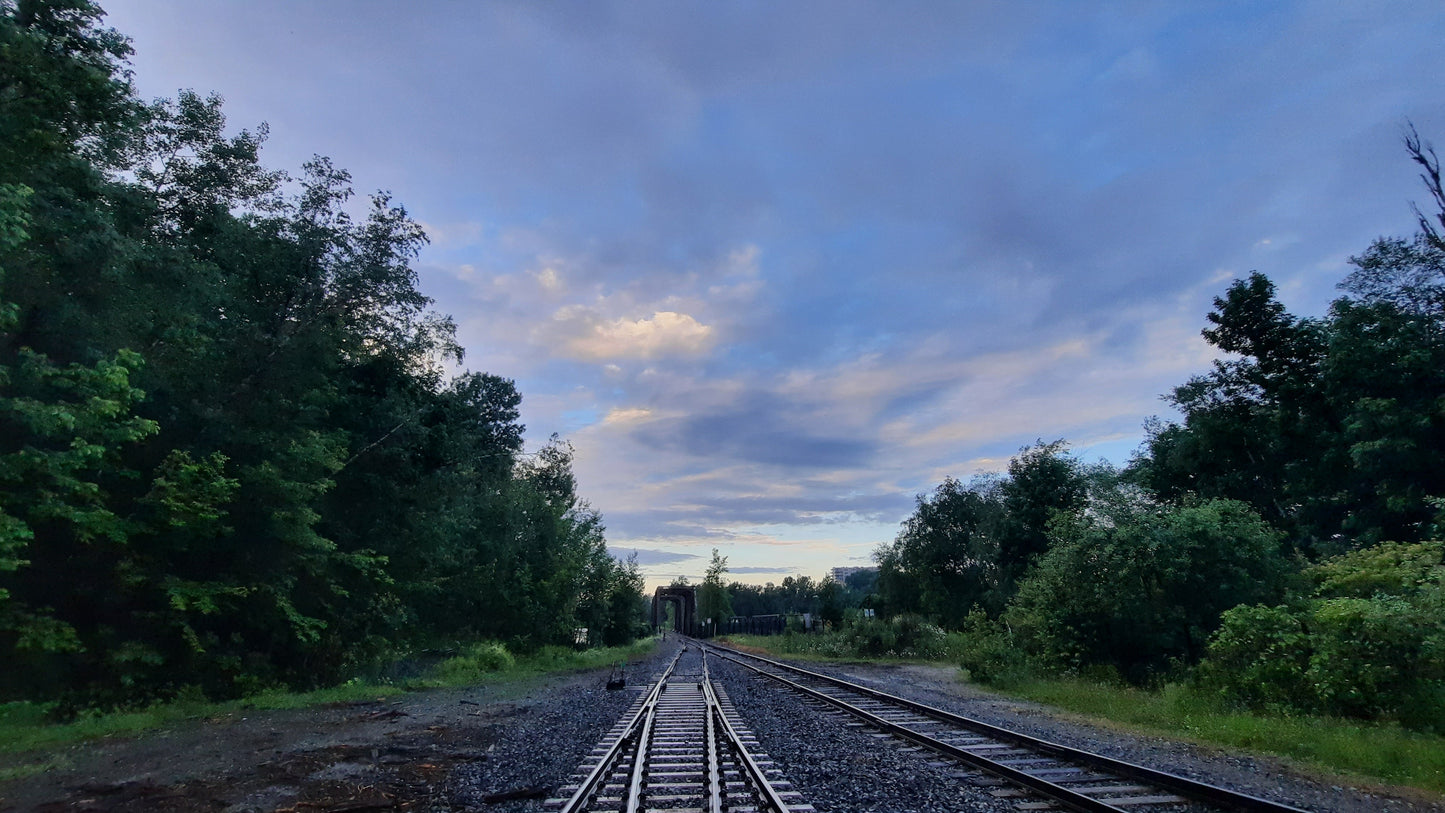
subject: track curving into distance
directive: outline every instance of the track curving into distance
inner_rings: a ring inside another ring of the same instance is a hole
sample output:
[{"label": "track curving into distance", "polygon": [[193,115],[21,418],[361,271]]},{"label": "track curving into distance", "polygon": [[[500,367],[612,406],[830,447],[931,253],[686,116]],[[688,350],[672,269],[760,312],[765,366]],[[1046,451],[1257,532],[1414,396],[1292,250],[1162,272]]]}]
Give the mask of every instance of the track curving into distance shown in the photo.
[{"label": "track curving into distance", "polygon": [[[806,804],[768,759],[758,751],[755,738],[746,730],[726,694],[709,680],[706,652],[697,646],[684,646],[654,683],[584,761],[570,781],[547,806],[562,813],[664,811],[708,813],[814,813],[811,805]],[[680,661],[692,671],[678,671]]]},{"label": "track curving into distance", "polygon": [[994,793],[1001,797],[1018,794],[1018,810],[1070,809],[1087,813],[1160,813],[1185,810],[1237,811],[1241,813],[1307,813],[1298,808],[1018,733],[837,678],[713,644],[700,644],[709,652],[852,715],[889,734],[953,758],[1024,789]]}]

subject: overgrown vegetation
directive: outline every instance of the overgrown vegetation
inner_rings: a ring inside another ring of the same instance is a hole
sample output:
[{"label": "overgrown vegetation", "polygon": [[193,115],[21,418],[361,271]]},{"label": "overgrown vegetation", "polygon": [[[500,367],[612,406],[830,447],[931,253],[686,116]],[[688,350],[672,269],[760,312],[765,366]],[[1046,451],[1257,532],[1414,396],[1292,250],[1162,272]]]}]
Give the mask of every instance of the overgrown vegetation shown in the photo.
[{"label": "overgrown vegetation", "polygon": [[949,633],[916,615],[900,615],[889,620],[861,618],[830,632],[812,633],[790,630],[779,636],[731,635],[725,637],[722,642],[766,649],[775,653],[809,657],[934,661],[955,659],[961,656],[968,639],[959,633]]},{"label": "overgrown vegetation", "polygon": [[534,455],[523,455],[518,393],[512,381],[478,372],[446,378],[443,362],[462,360],[451,318],[431,311],[412,265],[427,236],[385,192],[358,203],[348,173],[317,156],[295,178],[259,163],[266,127],[229,133],[219,98],[188,93],[151,104],[138,99],[128,80],[129,44],[88,0],[0,0],[0,663],[0,699],[31,699],[65,709],[145,703],[185,695],[231,698],[276,688],[326,686],[396,651],[447,641],[495,639],[519,653],[570,640],[584,626],[598,643],[623,644],[637,635],[643,604],[638,569],[607,554],[601,517],[576,494],[569,447],[557,439]]},{"label": "overgrown vegetation", "polygon": [[1445,752],[1439,735],[1411,730],[1401,725],[1308,714],[1259,714],[1240,707],[1209,687],[1190,683],[1171,683],[1155,688],[1130,687],[1113,669],[1093,667],[1071,674],[1048,674],[1027,659],[1001,629],[980,612],[965,622],[965,630],[948,632],[933,626],[938,645],[926,649],[865,654],[857,649],[858,640],[844,632],[771,636],[729,635],[723,643],[800,660],[923,661],[942,664],[964,664],[968,678],[998,687],[1009,695],[1037,702],[1083,716],[1087,721],[1162,736],[1286,756],[1329,773],[1397,783],[1437,792],[1445,792]]},{"label": "overgrown vegetation", "polygon": [[1386,543],[1337,557],[1304,570],[1307,587],[1292,595],[1288,605],[1242,605],[1227,612],[1200,669],[1201,682],[1239,705],[1258,709],[1398,720],[1409,727],[1445,732],[1445,569],[1440,541],[1412,544]]}]

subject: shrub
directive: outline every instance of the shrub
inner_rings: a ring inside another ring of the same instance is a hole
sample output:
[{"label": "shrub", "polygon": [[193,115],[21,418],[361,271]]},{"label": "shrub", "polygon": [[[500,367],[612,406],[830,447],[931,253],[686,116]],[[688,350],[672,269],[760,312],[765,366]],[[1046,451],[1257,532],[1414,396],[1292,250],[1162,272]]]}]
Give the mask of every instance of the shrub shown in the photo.
[{"label": "shrub", "polygon": [[516,666],[515,659],[503,644],[495,642],[483,642],[467,646],[461,655],[444,660],[437,668],[437,676],[444,682],[451,685],[462,685],[475,682],[488,672],[508,671]]},{"label": "shrub", "polygon": [[964,618],[961,631],[952,637],[958,664],[966,671],[968,679],[982,683],[998,686],[1013,684],[1028,678],[1031,670],[1028,660],[1009,631],[1001,624],[990,619],[984,611],[976,609]]},{"label": "shrub", "polygon": [[1207,658],[1200,665],[1198,674],[1202,682],[1218,689],[1220,695],[1234,704],[1277,711],[1306,708],[1313,705],[1313,693],[1305,674],[1309,666],[1310,652],[1309,638],[1302,620],[1285,607],[1239,606],[1224,613],[1221,626],[1209,645]]},{"label": "shrub", "polygon": [[1200,682],[1234,703],[1249,707],[1365,718],[1391,718],[1411,728],[1445,730],[1445,626],[1445,566],[1441,566],[1442,543],[1430,542],[1411,545],[1388,543],[1332,559],[1304,571],[1313,593],[1288,607],[1243,606],[1228,611],[1197,672]]},{"label": "shrub", "polygon": [[918,659],[936,659],[944,656],[947,638],[943,630],[915,615],[903,614],[890,619],[862,619],[844,632],[841,641],[846,648],[861,656]]}]

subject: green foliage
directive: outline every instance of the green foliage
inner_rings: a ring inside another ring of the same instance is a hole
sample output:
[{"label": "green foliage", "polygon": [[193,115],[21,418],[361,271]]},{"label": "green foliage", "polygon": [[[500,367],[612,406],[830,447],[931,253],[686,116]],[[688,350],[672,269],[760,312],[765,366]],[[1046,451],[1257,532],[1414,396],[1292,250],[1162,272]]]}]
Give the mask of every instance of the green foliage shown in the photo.
[{"label": "green foliage", "polygon": [[967,616],[958,634],[957,659],[969,679],[992,686],[1009,686],[1026,679],[1033,674],[1033,668],[1018,642],[1005,625],[976,610]]},{"label": "green foliage", "polygon": [[516,660],[503,644],[496,642],[484,642],[468,646],[462,654],[443,661],[436,669],[437,676],[447,685],[468,685],[479,680],[484,673],[510,670],[516,667]]},{"label": "green foliage", "polygon": [[1001,552],[998,530],[1005,510],[1002,497],[990,483],[980,482],[969,488],[949,477],[929,496],[919,496],[914,514],[907,519],[893,544],[880,548],[876,555],[880,569],[878,587],[881,601],[889,612],[917,612],[936,618],[948,625],[956,625],[970,608],[979,603],[1000,604]]},{"label": "green foliage", "polygon": [[840,641],[849,651],[862,656],[927,660],[944,658],[946,651],[947,636],[942,629],[913,614],[902,614],[889,619],[861,619],[841,632]]},{"label": "green foliage", "polygon": [[1445,543],[1428,542],[1413,544],[1389,543],[1337,557],[1305,570],[1304,577],[1312,589],[1289,606],[1242,606],[1227,612],[1199,670],[1200,681],[1233,703],[1280,712],[1320,713],[1365,718],[1391,718],[1413,728],[1445,730],[1445,632],[1439,621],[1445,614]]},{"label": "green foliage", "polygon": [[733,614],[731,598],[726,584],[723,579],[727,571],[727,557],[721,556],[715,547],[712,552],[712,557],[705,572],[704,578],[697,591],[697,610],[700,623],[711,621],[715,629],[720,629]]},{"label": "green foliage", "polygon": [[878,575],[876,570],[870,569],[853,575],[841,583],[827,577],[819,582],[806,575],[786,576],[778,583],[769,582],[763,585],[755,585],[733,582],[727,588],[734,616],[817,614],[835,625],[841,623],[849,610],[859,607],[872,600]]},{"label": "green foliage", "polygon": [[1087,472],[1079,461],[1067,453],[1067,443],[1060,440],[1045,444],[1041,440],[1035,446],[1023,448],[1009,463],[1007,476],[999,484],[1002,501],[1001,526],[998,530],[998,563],[1005,592],[1011,594],[1013,585],[1022,578],[1027,570],[1049,547],[1048,529],[1056,514],[1076,512],[1084,506],[1088,497]]},{"label": "green foliage", "polygon": [[1098,505],[1094,515],[1059,516],[1051,530],[1052,546],[1022,586],[1004,617],[1028,652],[1050,667],[1075,671],[1094,665],[1114,665],[1133,681],[1143,681],[1168,669],[1172,660],[1193,661],[1218,624],[1221,613],[1240,602],[1266,600],[1280,594],[1285,563],[1280,554],[1278,535],[1243,503],[1219,500],[1171,508],[1125,495],[1111,505]]},{"label": "green foliage", "polygon": [[730,635],[724,640],[757,649],[806,658],[855,660],[948,662],[957,660],[965,643],[959,633],[950,633],[915,616],[903,616],[893,619],[862,619],[839,630],[821,633],[791,629],[781,636]]},{"label": "green foliage", "polygon": [[1009,463],[1007,476],[981,476],[967,486],[949,477],[931,495],[918,497],[916,508],[894,541],[874,553],[879,565],[877,589],[879,603],[886,612],[919,612],[949,627],[958,627],[976,606],[997,615],[1013,595],[1019,582],[1048,547],[1047,527],[1056,514],[1077,512],[1087,504],[1091,481],[1097,475],[1069,454],[1063,440],[1023,448]]},{"label": "green foliage", "polygon": [[[1146,452],[1133,466],[1138,480],[1165,499],[1225,497],[1250,502],[1269,522],[1286,531],[1296,547],[1315,558],[1386,540],[1416,541],[1429,537],[1437,510],[1434,501],[1445,492],[1445,466],[1434,452],[1445,442],[1445,424],[1438,409],[1445,385],[1445,244],[1432,236],[1422,216],[1422,230],[1413,239],[1381,238],[1350,262],[1356,267],[1341,285],[1348,295],[1334,302],[1326,319],[1301,319],[1288,314],[1275,297],[1274,285],[1259,272],[1234,283],[1216,303],[1205,338],[1233,357],[1216,362],[1211,372],[1175,389],[1170,399],[1183,415],[1183,423],[1153,424]],[[1411,155],[1426,166],[1427,186],[1432,184],[1432,160],[1415,140]]]},{"label": "green foliage", "polygon": [[516,387],[507,379],[473,372],[445,381],[442,362],[462,359],[453,324],[418,289],[414,262],[427,237],[405,209],[382,194],[355,208],[349,174],[318,156],[294,180],[260,163],[265,125],[230,135],[220,99],[183,91],[176,100],[142,103],[128,84],[125,38],[99,26],[100,10],[85,0],[0,2],[0,661],[0,698],[60,699],[65,707],[143,703],[188,692],[228,698],[276,686],[309,687],[332,683],[396,650],[447,640],[503,639],[517,652],[570,640],[574,626],[596,629],[599,641],[625,643],[639,632],[641,580],[635,567],[618,563],[606,552],[601,517],[577,496],[569,446],[558,440],[524,457]]}]

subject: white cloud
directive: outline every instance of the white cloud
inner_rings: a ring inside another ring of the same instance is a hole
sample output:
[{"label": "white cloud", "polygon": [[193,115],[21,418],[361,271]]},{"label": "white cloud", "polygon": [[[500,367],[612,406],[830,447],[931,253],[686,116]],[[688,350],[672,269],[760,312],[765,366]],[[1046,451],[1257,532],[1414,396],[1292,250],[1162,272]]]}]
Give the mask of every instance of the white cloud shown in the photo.
[{"label": "white cloud", "polygon": [[653,414],[653,410],[641,408],[613,408],[603,419],[603,424],[633,424],[649,419]]},{"label": "white cloud", "polygon": [[549,323],[534,331],[532,339],[550,347],[555,354],[584,361],[611,361],[621,359],[651,360],[675,356],[701,356],[711,350],[717,340],[714,327],[702,323],[689,314],[672,311],[656,311],[650,317],[635,318],[602,319],[591,309],[577,304],[557,309]]},{"label": "white cloud", "polygon": [[536,279],[541,288],[548,292],[553,294],[560,293],[564,290],[565,286],[559,274],[555,268],[549,266],[534,272],[530,272],[532,276]]}]

